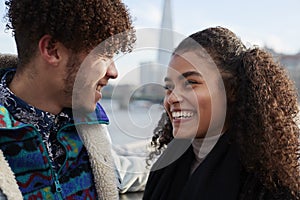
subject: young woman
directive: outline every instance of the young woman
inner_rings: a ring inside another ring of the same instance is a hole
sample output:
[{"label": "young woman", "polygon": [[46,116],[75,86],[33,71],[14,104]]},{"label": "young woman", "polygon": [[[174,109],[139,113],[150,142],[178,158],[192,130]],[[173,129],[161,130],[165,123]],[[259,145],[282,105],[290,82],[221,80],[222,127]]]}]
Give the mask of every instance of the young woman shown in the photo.
[{"label": "young woman", "polygon": [[150,162],[154,155],[163,152],[152,168],[144,194],[144,200],[174,200],[178,199],[227,200],[240,199],[244,200],[299,199],[300,183],[299,150],[299,128],[296,122],[296,117],[298,112],[296,91],[292,82],[288,77],[286,71],[274,60],[270,54],[258,48],[246,48],[238,37],[228,29],[220,27],[207,29],[193,34],[181,42],[174,52],[170,62],[165,82],[166,90],[164,104],[166,111],[160,120],[159,125],[154,132],[152,143],[157,150],[150,155]]}]

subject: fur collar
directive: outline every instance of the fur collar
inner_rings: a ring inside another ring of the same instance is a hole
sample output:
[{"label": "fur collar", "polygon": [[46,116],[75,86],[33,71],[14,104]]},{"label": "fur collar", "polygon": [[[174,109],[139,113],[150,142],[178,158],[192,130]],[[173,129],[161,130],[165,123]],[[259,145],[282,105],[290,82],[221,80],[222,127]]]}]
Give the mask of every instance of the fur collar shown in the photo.
[{"label": "fur collar", "polygon": [[90,161],[93,171],[94,178],[95,182],[95,186],[100,200],[114,200],[119,199],[117,187],[117,181],[114,169],[113,161],[111,151],[111,144],[109,139],[106,125],[102,124],[84,124],[80,125],[75,126],[89,154]]},{"label": "fur collar", "polygon": [[6,196],[8,200],[19,200],[23,199],[22,196],[21,192],[18,187],[15,177],[8,163],[5,159],[2,151],[0,149],[0,187],[2,191]]}]

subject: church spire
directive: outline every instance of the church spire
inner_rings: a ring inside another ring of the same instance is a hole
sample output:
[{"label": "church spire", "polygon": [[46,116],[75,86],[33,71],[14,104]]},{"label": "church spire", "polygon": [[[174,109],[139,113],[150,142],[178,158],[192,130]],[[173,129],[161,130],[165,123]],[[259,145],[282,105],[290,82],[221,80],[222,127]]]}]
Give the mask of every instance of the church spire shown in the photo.
[{"label": "church spire", "polygon": [[157,59],[158,64],[167,66],[166,65],[168,64],[170,57],[171,51],[173,51],[174,45],[173,36],[173,32],[172,15],[171,4],[171,0],[164,0],[163,12],[162,17],[160,35],[159,49],[158,56],[158,61]]}]

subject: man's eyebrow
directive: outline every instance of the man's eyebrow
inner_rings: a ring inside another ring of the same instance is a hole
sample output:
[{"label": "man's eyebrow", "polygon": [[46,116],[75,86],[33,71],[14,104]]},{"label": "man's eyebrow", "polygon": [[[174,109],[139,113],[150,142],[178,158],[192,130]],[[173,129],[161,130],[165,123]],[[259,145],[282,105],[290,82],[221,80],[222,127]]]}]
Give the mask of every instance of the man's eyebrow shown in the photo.
[{"label": "man's eyebrow", "polygon": [[178,79],[181,80],[186,78],[190,76],[198,76],[202,77],[201,73],[200,73],[196,71],[189,71],[187,72],[186,72],[181,75],[180,75]]},{"label": "man's eyebrow", "polygon": [[164,82],[171,82],[171,79],[167,77],[165,77],[164,80]]}]

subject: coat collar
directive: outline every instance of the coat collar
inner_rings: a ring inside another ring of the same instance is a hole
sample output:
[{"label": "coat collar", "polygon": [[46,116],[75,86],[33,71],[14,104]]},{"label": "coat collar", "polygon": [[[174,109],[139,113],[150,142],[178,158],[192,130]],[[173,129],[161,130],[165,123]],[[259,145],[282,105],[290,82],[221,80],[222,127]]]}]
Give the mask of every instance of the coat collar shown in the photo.
[{"label": "coat collar", "polygon": [[19,200],[23,199],[22,196],[21,192],[18,187],[15,177],[9,165],[4,156],[2,151],[0,149],[0,188],[2,191],[5,196],[6,194],[7,199],[10,200]]}]

